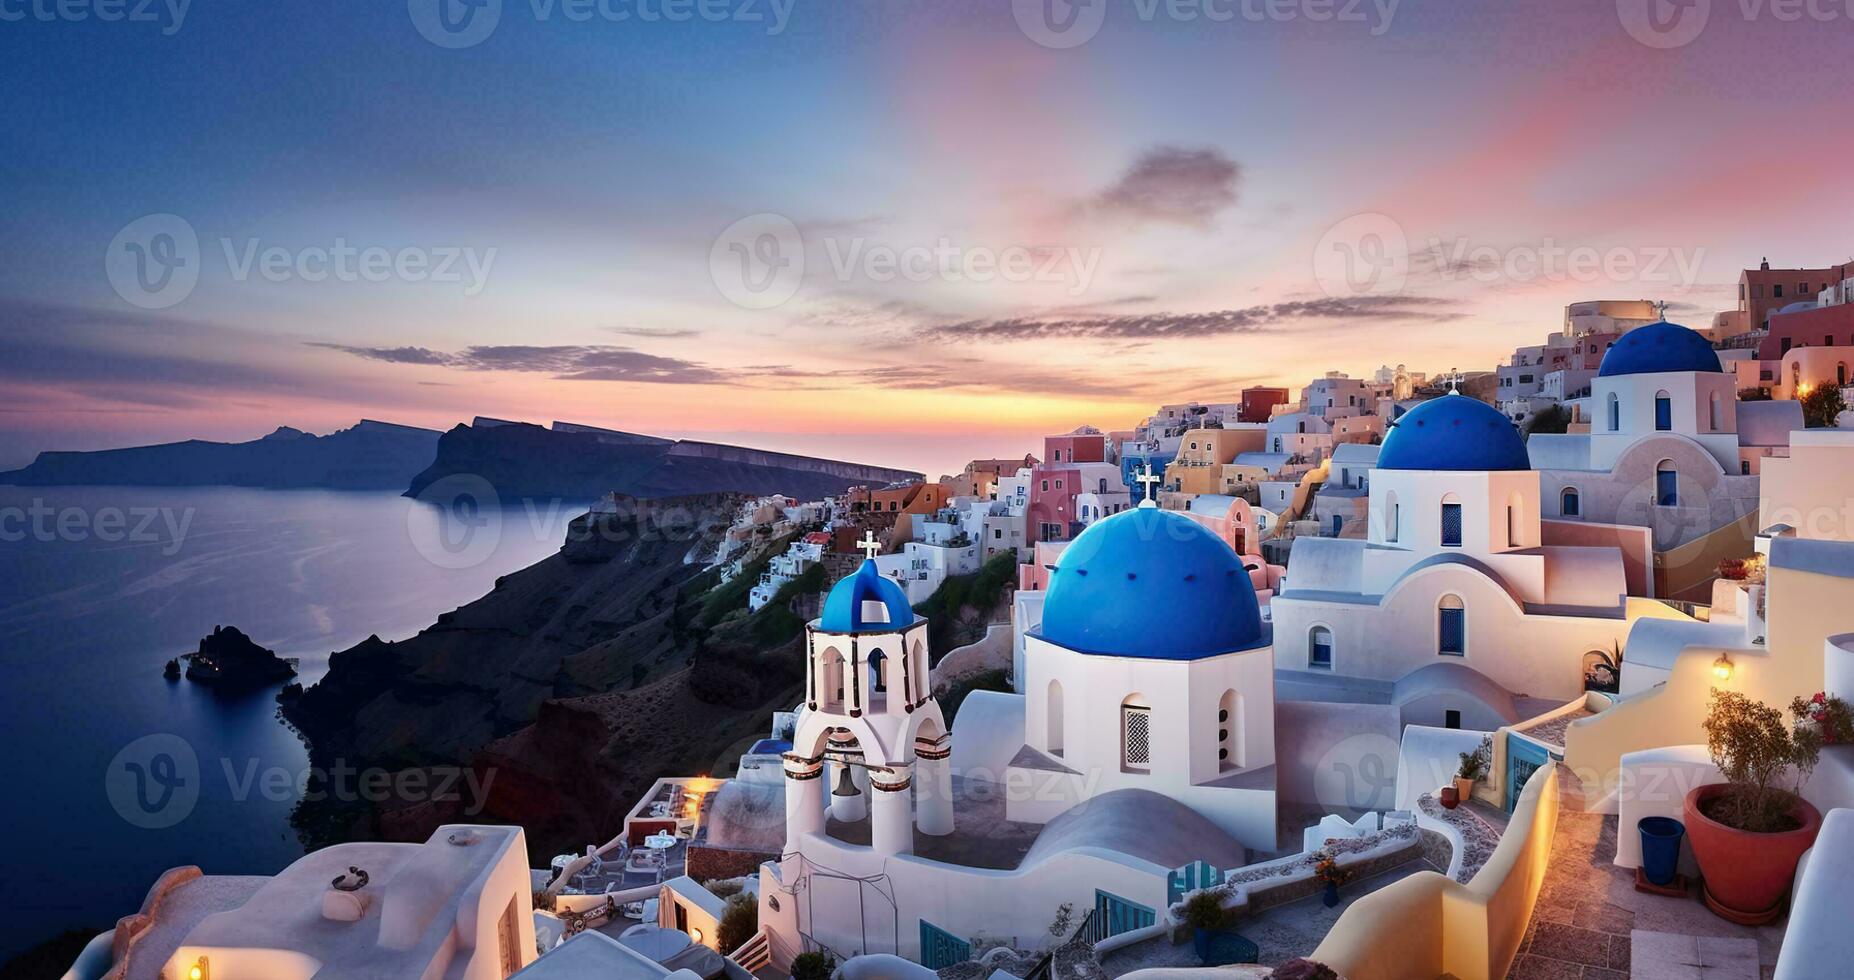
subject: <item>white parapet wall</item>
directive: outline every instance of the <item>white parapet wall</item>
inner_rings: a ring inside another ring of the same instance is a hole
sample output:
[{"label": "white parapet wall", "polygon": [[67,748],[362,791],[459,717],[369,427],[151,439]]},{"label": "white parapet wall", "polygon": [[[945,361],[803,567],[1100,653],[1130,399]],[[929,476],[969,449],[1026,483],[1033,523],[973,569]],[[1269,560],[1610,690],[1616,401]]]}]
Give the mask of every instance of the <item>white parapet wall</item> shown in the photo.
[{"label": "white parapet wall", "polygon": [[1848,927],[1854,920],[1854,893],[1847,885],[1854,877],[1854,810],[1843,808],[1828,811],[1815,844],[1800,864],[1787,927],[1775,969],[1774,980],[1805,980],[1848,975],[1848,965],[1854,962],[1854,930]]}]

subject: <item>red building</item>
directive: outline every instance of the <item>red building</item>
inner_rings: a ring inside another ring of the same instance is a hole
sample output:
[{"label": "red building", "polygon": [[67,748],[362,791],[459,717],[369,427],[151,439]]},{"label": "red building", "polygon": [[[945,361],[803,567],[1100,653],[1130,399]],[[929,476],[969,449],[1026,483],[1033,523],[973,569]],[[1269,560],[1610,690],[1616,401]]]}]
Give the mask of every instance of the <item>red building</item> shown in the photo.
[{"label": "red building", "polygon": [[1759,344],[1757,354],[1758,360],[1777,360],[1794,347],[1854,346],[1854,304],[1844,304],[1770,316],[1768,334]]},{"label": "red building", "polygon": [[1037,468],[1033,475],[1028,512],[1028,530],[1032,541],[1055,541],[1066,540],[1070,537],[1071,525],[1076,519],[1075,497],[1080,489],[1080,470],[1047,466]]},{"label": "red building", "polygon": [[1093,462],[1104,462],[1106,458],[1106,435],[1099,433],[1087,433],[1078,432],[1045,438],[1045,458],[1050,465]]},{"label": "red building", "polygon": [[1243,389],[1240,394],[1239,421],[1264,423],[1270,420],[1274,406],[1287,404],[1289,397],[1288,388],[1259,386]]}]

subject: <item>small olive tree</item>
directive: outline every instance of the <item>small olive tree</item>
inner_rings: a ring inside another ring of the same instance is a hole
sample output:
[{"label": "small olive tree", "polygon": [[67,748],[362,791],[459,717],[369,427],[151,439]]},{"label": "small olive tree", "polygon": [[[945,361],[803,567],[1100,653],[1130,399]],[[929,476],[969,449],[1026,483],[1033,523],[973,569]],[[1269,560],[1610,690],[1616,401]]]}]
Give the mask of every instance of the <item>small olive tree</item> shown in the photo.
[{"label": "small olive tree", "polygon": [[1822,739],[1808,730],[1794,727],[1779,709],[1752,700],[1741,693],[1714,688],[1704,725],[1710,757],[1730,784],[1705,815],[1729,826],[1755,833],[1773,833],[1791,829],[1794,820],[1790,815],[1795,792],[1776,784],[1786,770],[1794,768],[1798,791],[1818,762]]},{"label": "small olive tree", "polygon": [[716,941],[718,949],[725,955],[732,953],[751,939],[758,931],[758,904],[754,895],[747,893],[739,893],[728,898],[717,928]]}]

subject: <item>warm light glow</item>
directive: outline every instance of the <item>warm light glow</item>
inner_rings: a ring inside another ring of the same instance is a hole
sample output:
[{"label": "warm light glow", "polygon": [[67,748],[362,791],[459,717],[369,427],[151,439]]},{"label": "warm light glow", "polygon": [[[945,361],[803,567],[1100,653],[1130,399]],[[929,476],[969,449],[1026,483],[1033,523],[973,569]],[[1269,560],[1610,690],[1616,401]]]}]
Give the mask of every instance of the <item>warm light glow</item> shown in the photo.
[{"label": "warm light glow", "polygon": [[703,936],[702,931],[698,928],[690,928],[690,935],[693,941],[698,944],[703,941]]},{"label": "warm light glow", "polygon": [[1712,670],[1715,677],[1722,681],[1728,680],[1732,677],[1734,666],[1728,656],[1722,654],[1713,664]]},{"label": "warm light glow", "polygon": [[1814,386],[1809,383],[1803,383],[1798,385],[1797,390],[1797,394],[1799,398],[1805,398],[1810,394]]},{"label": "warm light glow", "polygon": [[208,976],[208,960],[202,955],[190,969],[188,973],[189,980],[205,980]]}]

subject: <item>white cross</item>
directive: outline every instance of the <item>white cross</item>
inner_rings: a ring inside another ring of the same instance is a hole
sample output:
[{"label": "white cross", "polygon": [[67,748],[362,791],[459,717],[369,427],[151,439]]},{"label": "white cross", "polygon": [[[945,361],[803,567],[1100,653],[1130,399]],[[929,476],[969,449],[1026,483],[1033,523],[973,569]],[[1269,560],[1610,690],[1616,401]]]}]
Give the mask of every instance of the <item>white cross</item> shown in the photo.
[{"label": "white cross", "polygon": [[866,559],[873,560],[880,552],[882,546],[876,539],[871,530],[866,529],[863,539],[857,543],[857,547],[864,551]]},{"label": "white cross", "polygon": [[1464,378],[1457,368],[1451,368],[1451,372],[1445,379],[1451,393],[1459,393],[1459,387]]},{"label": "white cross", "polygon": [[1142,496],[1144,500],[1152,500],[1152,490],[1154,486],[1163,482],[1163,478],[1155,474],[1150,462],[1146,462],[1142,475],[1136,476],[1134,481],[1143,485],[1142,490]]},{"label": "white cross", "polygon": [[1666,322],[1667,301],[1663,299],[1657,303],[1657,308],[1659,317],[1662,322]]}]

